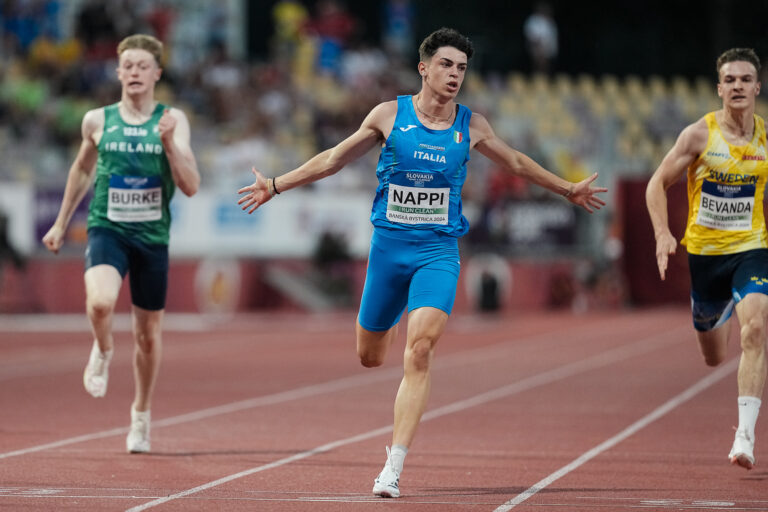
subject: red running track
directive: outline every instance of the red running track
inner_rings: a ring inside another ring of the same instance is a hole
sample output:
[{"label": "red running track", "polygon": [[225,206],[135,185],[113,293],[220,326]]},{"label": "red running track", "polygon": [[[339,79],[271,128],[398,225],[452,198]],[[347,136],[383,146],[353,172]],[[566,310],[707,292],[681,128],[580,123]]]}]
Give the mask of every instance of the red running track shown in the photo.
[{"label": "red running track", "polygon": [[540,313],[498,317],[453,317],[436,353],[431,400],[401,477],[402,499],[386,500],[370,496],[373,479],[382,467],[391,434],[392,404],[401,375],[403,339],[393,348],[383,368],[361,368],[355,357],[352,313],[328,316],[266,315],[214,322],[200,317],[167,317],[163,366],[153,407],[152,454],[128,456],[123,449],[133,391],[130,333],[119,330],[107,398],[93,399],[82,388],[82,371],[91,344],[84,317],[0,317],[0,510],[155,511],[223,510],[316,511],[479,511],[768,510],[768,473],[762,464],[768,419],[758,420],[757,466],[750,472],[728,465],[727,457],[736,421],[736,343],[732,343],[729,362],[717,369],[706,368],[697,350],[688,310],[682,308],[582,315]]}]

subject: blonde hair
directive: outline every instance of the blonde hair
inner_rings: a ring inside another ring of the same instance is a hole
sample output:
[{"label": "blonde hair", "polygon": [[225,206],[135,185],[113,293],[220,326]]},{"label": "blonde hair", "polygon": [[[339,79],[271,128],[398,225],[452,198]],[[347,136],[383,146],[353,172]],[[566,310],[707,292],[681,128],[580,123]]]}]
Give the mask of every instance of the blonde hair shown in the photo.
[{"label": "blonde hair", "polygon": [[125,38],[118,44],[117,51],[118,58],[123,52],[130,49],[141,49],[147,51],[153,55],[158,66],[161,66],[163,50],[163,43],[153,36],[144,34],[135,34]]}]

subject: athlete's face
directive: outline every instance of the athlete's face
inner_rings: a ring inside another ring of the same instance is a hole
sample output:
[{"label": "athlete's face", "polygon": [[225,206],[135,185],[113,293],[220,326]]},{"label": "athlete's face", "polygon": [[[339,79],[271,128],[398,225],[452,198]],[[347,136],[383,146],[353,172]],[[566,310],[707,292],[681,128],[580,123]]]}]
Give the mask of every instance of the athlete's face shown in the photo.
[{"label": "athlete's face", "polygon": [[465,53],[451,46],[445,46],[438,49],[429,61],[419,63],[419,71],[423,78],[424,84],[432,89],[436,94],[448,96],[452,98],[457,95],[464,79],[467,66],[467,57]]},{"label": "athlete's face", "polygon": [[757,71],[753,64],[745,61],[732,61],[722,65],[719,72],[719,82],[717,86],[718,95],[723,99],[724,106],[737,109],[746,109],[754,106],[756,98],[760,91],[760,83],[757,79]]},{"label": "athlete's face", "polygon": [[160,79],[161,71],[153,55],[148,51],[141,49],[129,49],[122,52],[119,59],[119,64],[117,70],[118,79],[119,79],[125,92],[130,95],[138,95],[153,90],[155,83]]}]

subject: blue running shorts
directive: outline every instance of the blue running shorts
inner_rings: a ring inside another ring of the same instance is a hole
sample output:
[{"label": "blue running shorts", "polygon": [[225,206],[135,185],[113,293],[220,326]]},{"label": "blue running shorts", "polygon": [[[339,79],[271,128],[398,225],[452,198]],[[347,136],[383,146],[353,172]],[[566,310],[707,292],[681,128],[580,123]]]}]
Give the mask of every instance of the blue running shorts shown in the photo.
[{"label": "blue running shorts", "polygon": [[708,331],[723,325],[732,314],[735,304],[742,300],[748,293],[762,293],[768,295],[768,249],[756,249],[727,255],[718,255],[708,256],[688,254],[689,268],[691,279],[691,299],[694,328],[699,331]]},{"label": "blue running shorts", "polygon": [[407,305],[408,312],[421,307],[434,307],[450,315],[454,303],[460,267],[460,262],[457,238],[438,234],[430,231],[398,231],[376,227],[372,237],[365,283],[357,322],[364,328],[371,331],[385,331],[397,324]]},{"label": "blue running shorts", "polygon": [[117,269],[123,279],[129,273],[132,304],[146,310],[155,311],[164,309],[167,293],[169,261],[168,246],[160,244],[147,244],[139,240],[125,237],[113,229],[101,227],[88,228],[88,242],[85,254],[85,269],[102,264],[110,265]]}]

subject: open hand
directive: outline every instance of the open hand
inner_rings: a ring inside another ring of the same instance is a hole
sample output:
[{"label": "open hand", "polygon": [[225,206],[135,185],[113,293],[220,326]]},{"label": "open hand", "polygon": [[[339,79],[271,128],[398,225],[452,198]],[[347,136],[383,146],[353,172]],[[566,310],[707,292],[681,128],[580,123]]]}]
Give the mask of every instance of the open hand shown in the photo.
[{"label": "open hand", "polygon": [[244,211],[248,209],[247,213],[251,214],[259,207],[271,199],[271,196],[268,187],[267,179],[254,167],[251,172],[256,176],[256,181],[251,185],[242,188],[238,190],[238,194],[244,195],[239,199],[238,203]]},{"label": "open hand", "polygon": [[580,206],[592,214],[595,209],[599,209],[607,203],[595,194],[599,193],[603,193],[609,190],[603,187],[591,187],[591,184],[598,178],[598,173],[594,173],[593,175],[573,185],[572,192],[567,198],[572,203]]}]

